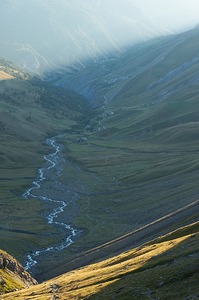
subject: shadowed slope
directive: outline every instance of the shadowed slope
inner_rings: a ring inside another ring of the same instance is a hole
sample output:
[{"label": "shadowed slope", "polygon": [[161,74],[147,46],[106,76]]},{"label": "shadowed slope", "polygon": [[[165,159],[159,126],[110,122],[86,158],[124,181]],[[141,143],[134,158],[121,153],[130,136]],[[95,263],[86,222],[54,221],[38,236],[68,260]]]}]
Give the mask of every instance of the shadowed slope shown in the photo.
[{"label": "shadowed slope", "polygon": [[92,248],[147,224],[198,199],[198,180],[199,176],[198,159],[199,106],[198,97],[199,87],[198,83],[199,73],[198,48],[199,42],[198,28],[182,34],[161,38],[139,45],[128,50],[124,55],[86,68],[78,74],[68,75],[56,83],[66,87],[70,84],[72,88],[85,95],[90,99],[95,99],[96,115],[92,114],[89,119],[85,119],[85,125],[82,131],[75,136],[69,136],[70,142],[63,139],[63,144],[65,148],[65,157],[78,166],[78,175],[85,188],[80,190],[81,194],[79,201],[79,213],[75,219],[75,223],[84,229],[84,236],[70,250],[78,253]]},{"label": "shadowed slope", "polygon": [[49,269],[45,275],[43,274],[44,278],[53,277],[63,273],[67,270],[68,271],[79,268],[84,266],[107,258],[120,253],[131,248],[139,245],[153,238],[157,237],[166,232],[170,230],[179,226],[179,224],[184,224],[188,222],[193,222],[193,220],[198,220],[199,214],[199,201],[196,201],[187,206],[184,207],[149,224],[106,243],[85,252],[81,253],[74,259],[70,261],[63,263],[57,267]]},{"label": "shadowed slope", "polygon": [[[3,296],[2,299],[37,299],[41,300],[54,299],[136,299],[148,299],[149,295],[153,295],[152,297],[164,299],[171,299],[173,296],[176,300],[185,297],[198,295],[198,267],[197,263],[198,251],[198,222],[189,226],[180,229],[165,236],[150,242],[132,250],[128,251],[104,261],[81,269],[70,272],[32,288]],[[187,290],[187,283],[189,287]]]},{"label": "shadowed slope", "polygon": [[[42,116],[34,118],[36,129],[33,133],[34,140],[38,133],[52,132],[51,129],[67,129],[67,135],[60,137],[59,141],[63,146],[63,154],[66,160],[70,162],[67,169],[63,170],[61,179],[63,183],[70,183],[74,191],[80,195],[78,202],[78,212],[73,221],[74,227],[82,229],[82,236],[68,249],[62,252],[61,257],[47,261],[42,261],[40,265],[42,278],[49,278],[49,264],[58,275],[64,271],[55,267],[64,261],[71,260],[77,253],[81,253],[136,230],[198,199],[199,174],[198,161],[198,93],[199,89],[198,82],[199,66],[197,58],[198,48],[198,30],[194,31],[173,37],[162,38],[129,50],[123,57],[92,66],[94,70],[86,82],[82,79],[83,85],[81,89],[85,91],[92,81],[95,98],[98,102],[96,110],[82,119],[75,118],[82,116],[80,110],[70,111],[72,115],[72,121],[62,115],[62,102],[53,97],[49,99],[41,88],[42,100],[43,104],[39,103],[41,109],[38,114],[42,112]],[[38,223],[38,212],[42,211],[41,203],[37,202],[30,214],[38,225],[39,239],[37,235],[29,235],[24,238],[30,239],[30,246],[34,248],[38,245],[53,242],[55,237],[55,232],[50,230],[48,237],[43,233],[47,231],[40,218]],[[22,222],[30,229],[30,220],[27,216],[28,207],[26,202],[26,210],[20,204],[16,202],[16,208],[20,207],[24,214],[19,216],[17,209],[15,218],[9,218],[13,221],[12,228],[16,229],[17,218],[23,216]],[[182,220],[172,223],[172,230],[198,220],[198,213],[194,211],[193,215],[188,215]],[[37,148],[38,144],[33,141],[34,147],[34,156],[38,158],[38,151],[43,154],[43,148]],[[30,168],[28,178],[20,177],[24,185],[33,178]],[[27,129],[32,116],[25,121],[22,117]],[[3,217],[8,219],[11,215],[8,209]],[[48,287],[52,294],[59,288],[55,287]],[[44,132],[40,128],[39,123],[42,119],[44,127]],[[18,185],[12,189],[19,194]],[[171,228],[167,226],[164,233],[170,231]],[[85,70],[84,74],[88,76],[89,70]],[[12,235],[8,239],[11,245]],[[75,82],[74,74],[71,82]],[[25,243],[19,247],[25,247]],[[70,107],[65,108],[67,112]]]}]

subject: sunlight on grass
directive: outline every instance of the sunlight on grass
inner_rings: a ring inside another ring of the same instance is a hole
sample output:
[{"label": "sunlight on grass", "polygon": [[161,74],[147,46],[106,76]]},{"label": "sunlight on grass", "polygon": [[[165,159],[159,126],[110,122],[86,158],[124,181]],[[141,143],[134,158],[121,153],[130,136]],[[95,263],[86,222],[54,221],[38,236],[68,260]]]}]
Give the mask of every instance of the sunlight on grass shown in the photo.
[{"label": "sunlight on grass", "polygon": [[[154,269],[154,267],[161,267],[177,259],[196,251],[198,245],[193,242],[196,235],[195,233],[188,234],[189,230],[197,231],[198,225],[194,224],[192,229],[188,226],[174,233],[148,243],[129,251],[125,252],[120,255],[111,258],[65,274],[39,285],[20,292],[4,295],[2,299],[44,299],[44,300],[51,299],[49,295],[55,295],[61,299],[84,299],[91,296],[93,300],[99,293],[99,299],[109,299],[103,296],[103,291],[109,291],[109,286],[112,287],[117,286],[118,282],[125,280],[130,276],[147,270],[149,271]],[[187,227],[187,234],[179,237],[174,237],[186,232]],[[34,298],[30,296],[34,294]]]}]

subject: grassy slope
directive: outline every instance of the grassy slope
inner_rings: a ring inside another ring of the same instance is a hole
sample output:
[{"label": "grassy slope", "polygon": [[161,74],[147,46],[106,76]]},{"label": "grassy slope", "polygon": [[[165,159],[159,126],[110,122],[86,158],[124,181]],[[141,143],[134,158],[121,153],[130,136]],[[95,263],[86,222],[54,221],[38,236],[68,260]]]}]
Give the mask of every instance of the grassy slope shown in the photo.
[{"label": "grassy slope", "polygon": [[[197,58],[199,40],[197,30],[183,34],[154,41],[130,50],[122,58],[107,62],[100,69],[100,77],[96,79],[97,70],[93,71],[98,92],[97,97],[100,103],[105,95],[110,99],[114,95],[106,107],[115,113],[108,118],[103,118],[103,108],[98,107],[97,112],[102,114],[94,116],[90,122],[91,128],[83,132],[83,136],[87,136],[88,140],[77,144],[77,138],[82,135],[68,136],[68,140],[63,140],[66,156],[74,165],[78,165],[78,179],[80,183],[75,189],[80,192],[79,207],[79,213],[75,220],[75,225],[84,228],[84,235],[66,252],[66,256],[74,252],[84,251],[142,226],[193,201],[198,198],[198,178],[199,173],[198,164],[198,112],[199,108],[197,75],[199,71],[199,66]],[[117,80],[113,83],[105,84],[106,79],[117,78],[122,74],[129,75],[129,79]],[[94,134],[92,129],[99,127],[99,119],[107,128]],[[63,181],[68,176],[74,176],[70,173],[63,176]],[[184,224],[192,221],[185,219]],[[84,69],[82,76],[87,76]]]},{"label": "grassy slope", "polygon": [[1,299],[37,299],[41,300],[54,299],[138,299],[186,299],[196,299],[198,296],[198,259],[199,239],[198,237],[199,223],[194,223],[150,242],[141,246],[104,261],[62,275],[37,286],[22,291],[4,295]]},{"label": "grassy slope", "polygon": [[[197,82],[190,84],[197,78],[198,62],[191,63],[197,57],[198,41],[198,33],[194,31],[182,35],[160,39],[131,49],[121,58],[106,62],[96,68],[86,69],[78,77],[88,81],[88,85],[92,83],[92,87],[96,92],[95,96],[99,101],[97,110],[84,123],[80,132],[69,134],[59,141],[64,145],[65,157],[70,162],[61,179],[73,188],[79,195],[78,202],[78,212],[73,222],[75,226],[83,229],[81,238],[62,253],[62,259],[67,262],[78,253],[83,252],[133,230],[141,227],[193,201],[198,199],[198,118],[197,113],[198,109],[197,92],[199,87]],[[43,261],[37,277],[44,279],[51,277],[51,272]],[[103,109],[100,105],[104,100],[104,94],[109,99],[113,98],[107,105],[108,110],[115,112],[107,118],[104,114]],[[181,223],[173,224],[173,229],[198,219],[198,214],[190,218],[186,219]],[[100,127],[99,120],[105,125],[107,129],[97,132],[93,131]],[[51,261],[52,268],[62,265],[62,261]],[[164,98],[168,89],[176,92]],[[177,73],[167,78],[167,74],[176,69]],[[57,275],[62,271],[62,267],[56,269]],[[125,79],[119,79],[121,74],[128,77]],[[167,79],[156,84],[161,77]],[[88,139],[78,142],[83,137]],[[185,64],[181,70],[177,68]],[[91,128],[84,129],[89,124]],[[71,81],[75,81],[74,76]]]},{"label": "grassy slope", "polygon": [[[149,44],[137,49],[131,50],[119,61],[107,62],[108,66],[105,73],[101,74],[97,82],[97,98],[102,104],[105,93],[108,98],[114,97],[107,107],[115,113],[106,119],[103,115],[103,109],[99,106],[90,122],[91,128],[82,132],[70,133],[64,138],[60,139],[64,146],[66,158],[70,161],[69,168],[63,172],[62,181],[71,183],[74,190],[79,193],[79,212],[74,221],[75,226],[84,229],[83,234],[79,240],[63,253],[63,261],[69,259],[74,253],[84,251],[142,226],[192,201],[198,197],[198,142],[197,138],[198,124],[197,110],[198,106],[197,96],[198,86],[197,82],[190,86],[190,82],[197,78],[198,65],[195,63],[168,80],[166,76],[169,72],[177,68],[185,62],[194,59],[197,52],[191,48],[198,49],[197,36],[189,34],[172,37]],[[46,229],[42,220],[35,219],[37,224],[41,224],[39,237],[28,233],[29,245],[40,245],[51,242],[53,235],[44,241],[42,234]],[[45,124],[49,124],[45,131],[53,129],[55,125],[62,129],[66,124],[66,119],[57,121],[54,112],[49,118],[45,116]],[[103,81],[112,75],[117,79],[121,73],[127,75],[130,68],[132,72],[127,79],[108,84]],[[42,208],[39,202],[33,206],[32,218],[29,227],[35,215],[38,219],[38,213]],[[99,120],[107,126],[105,130],[94,133],[93,129],[99,127]],[[184,220],[183,225],[198,220],[198,214],[191,219]],[[89,139],[79,143],[77,139],[83,136]],[[166,81],[162,81],[157,84],[157,80],[166,77]],[[44,111],[52,110],[53,105],[47,109],[43,107]],[[184,48],[185,53],[177,55]],[[167,94],[172,87],[173,94]],[[174,228],[180,226],[181,224],[174,224]],[[36,171],[35,164],[32,174]],[[87,125],[86,119],[82,125]],[[34,152],[40,149],[35,147]],[[30,221],[28,216],[25,222]],[[11,231],[10,242],[13,236]],[[19,246],[26,247],[25,243]],[[42,144],[41,153],[44,149]],[[18,208],[19,203],[15,202]],[[27,207],[25,211],[26,217]]]},{"label": "grassy slope", "polygon": [[18,290],[29,287],[29,286],[37,284],[36,280],[33,279],[24,269],[19,263],[16,259],[9,255],[5,252],[1,250],[0,251],[0,295],[6,293]]},{"label": "grassy slope", "polygon": [[[12,80],[0,80],[0,141],[1,145],[0,156],[0,233],[1,248],[9,252],[22,262],[25,254],[35,247],[44,247],[50,243],[56,242],[57,234],[55,230],[46,224],[42,214],[45,207],[39,200],[35,199],[28,201],[22,197],[23,192],[31,185],[33,180],[37,175],[37,171],[43,162],[43,155],[51,151],[48,146],[43,143],[46,138],[71,129],[77,124],[77,120],[82,114],[80,110],[84,111],[86,105],[83,98],[78,96],[74,93],[61,91],[60,89],[53,88],[39,81],[31,78],[17,69],[11,64],[1,60],[1,68],[4,73],[14,76]],[[78,102],[73,105],[73,100]],[[49,231],[52,235],[45,234]],[[81,103],[81,107],[76,107]]]},{"label": "grassy slope", "polygon": [[[100,78],[103,82],[98,82],[99,92],[101,103],[105,92],[107,96],[116,95],[107,106],[115,114],[105,120],[104,116],[94,116],[91,122],[91,129],[74,134],[69,134],[62,141],[65,147],[65,156],[70,160],[71,168],[63,173],[62,181],[70,179],[72,183],[75,178],[74,189],[80,194],[79,203],[79,212],[74,221],[75,225],[84,228],[84,234],[71,248],[64,252],[62,258],[68,260],[76,252],[84,251],[143,225],[192,201],[198,197],[198,166],[197,162],[198,148],[198,117],[197,112],[198,108],[197,97],[198,92],[197,75],[198,65],[197,61],[191,66],[181,70],[174,76],[167,76],[172,70],[177,69],[183,64],[196,58],[198,46],[198,35],[188,33],[183,37],[177,37],[178,42],[171,46],[168,39],[165,43],[161,41],[159,50],[150,45],[150,51],[136,52],[132,54],[138,63],[133,66],[134,59],[130,55],[126,57],[126,68],[131,65],[127,60],[131,59],[132,68],[140,65],[140,71],[134,73],[130,79],[104,87],[104,77]],[[23,298],[32,299],[49,299],[58,296],[62,299],[82,298],[94,294],[93,298],[106,299],[140,299],[140,294],[144,299],[151,298],[171,299],[174,295],[175,299],[191,296],[197,297],[198,289],[197,285],[198,275],[198,223],[161,240],[156,241],[117,257],[93,266],[69,273],[39,286],[34,290],[27,291],[23,294],[7,295],[5,299]],[[198,213],[184,220],[182,224],[173,224],[173,228],[198,220]],[[92,128],[99,127],[99,119],[107,126],[105,130],[94,133]],[[158,50],[161,57],[163,49],[165,53],[160,61],[156,59]],[[79,143],[78,139],[83,137],[89,138]],[[190,290],[184,288],[188,283]],[[140,255],[134,260],[136,253]],[[157,82],[161,78],[165,79]]]}]

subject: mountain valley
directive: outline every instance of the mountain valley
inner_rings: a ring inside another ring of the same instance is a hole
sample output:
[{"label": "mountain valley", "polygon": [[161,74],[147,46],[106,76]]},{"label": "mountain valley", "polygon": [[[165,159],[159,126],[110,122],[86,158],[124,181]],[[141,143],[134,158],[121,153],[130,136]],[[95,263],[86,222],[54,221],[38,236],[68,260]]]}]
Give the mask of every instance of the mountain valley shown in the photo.
[{"label": "mountain valley", "polygon": [[[61,150],[60,154],[63,164],[59,177],[59,185],[65,187],[78,195],[75,204],[69,201],[61,216],[80,232],[70,246],[57,253],[38,258],[38,264],[29,271],[41,284],[31,288],[2,296],[2,299],[173,299],[195,299],[199,296],[198,285],[198,224],[199,210],[198,205],[199,185],[198,144],[199,108],[198,94],[199,88],[199,30],[196,28],[184,33],[157,38],[128,48],[119,55],[113,55],[95,62],[87,62],[86,66],[74,72],[59,69],[52,72],[43,73],[40,77],[25,72],[11,63],[1,59],[0,64],[0,102],[1,176],[0,180],[1,188],[0,232],[1,248],[15,257],[24,265],[28,253],[47,248],[66,238],[62,231],[46,221],[46,213],[50,208],[45,202],[35,197],[26,199],[23,195],[39,177],[39,168],[45,168],[44,156],[52,154],[52,148],[45,140],[54,137]],[[119,250],[115,248],[115,241],[126,235],[136,231],[183,208],[188,211],[187,207],[196,203],[192,212],[173,219],[171,223],[147,234],[127,247],[124,242]],[[100,253],[100,247],[108,242],[108,248],[93,259],[91,253]],[[79,259],[83,261],[80,269],[74,270]]]},{"label": "mountain valley", "polygon": [[163,26],[157,26],[155,21],[143,11],[135,1],[124,0],[118,5],[119,1],[116,6],[114,0],[107,1],[103,0],[94,1],[92,0],[75,0],[71,1],[59,0],[56,2],[45,0],[41,1],[37,0],[31,0],[27,1],[23,0],[1,0],[0,21],[1,31],[0,35],[1,41],[1,56],[13,62],[24,70],[40,74],[49,70],[53,70],[58,68],[72,71],[84,68],[85,62],[87,60],[94,62],[109,58],[110,54],[114,52],[118,57],[125,49],[124,45],[134,44],[138,42],[145,41],[155,37],[173,32],[173,30]]}]

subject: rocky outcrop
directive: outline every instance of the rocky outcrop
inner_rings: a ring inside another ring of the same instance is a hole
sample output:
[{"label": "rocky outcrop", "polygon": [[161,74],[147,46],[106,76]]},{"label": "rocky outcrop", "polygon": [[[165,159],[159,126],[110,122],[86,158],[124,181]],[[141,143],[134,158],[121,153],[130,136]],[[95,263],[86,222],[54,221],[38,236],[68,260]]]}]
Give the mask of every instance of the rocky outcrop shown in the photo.
[{"label": "rocky outcrop", "polygon": [[12,291],[31,286],[37,284],[37,282],[23,267],[18,261],[4,251],[0,250],[0,294],[1,294]]}]

